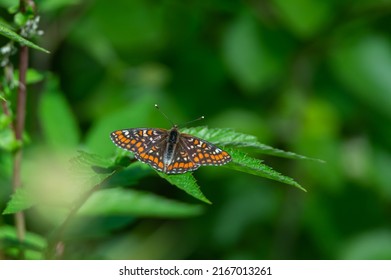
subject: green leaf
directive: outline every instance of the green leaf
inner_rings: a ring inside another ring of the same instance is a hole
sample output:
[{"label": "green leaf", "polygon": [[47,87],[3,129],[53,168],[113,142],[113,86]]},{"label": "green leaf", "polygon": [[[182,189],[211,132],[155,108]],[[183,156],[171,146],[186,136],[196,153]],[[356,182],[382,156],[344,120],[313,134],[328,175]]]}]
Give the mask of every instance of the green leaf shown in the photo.
[{"label": "green leaf", "polygon": [[71,159],[71,172],[81,183],[89,188],[94,186],[100,183],[115,172],[110,168],[111,162],[104,158],[97,155],[88,153],[83,151],[78,151],[78,155]]},{"label": "green leaf", "polygon": [[29,17],[24,14],[20,12],[19,12],[15,14],[14,18],[14,22],[20,27],[22,27],[27,22],[28,18]]},{"label": "green leaf", "polygon": [[[70,186],[66,185],[59,188],[59,184],[55,185],[59,190],[48,192],[46,190],[45,195],[52,197],[48,194],[55,195],[62,194],[62,196],[58,197],[58,201],[49,200],[43,197],[44,190],[39,188],[44,188],[45,181],[36,180],[36,177],[43,178],[40,176],[31,177],[29,183],[28,187],[18,188],[11,198],[2,214],[11,214],[30,208],[31,206],[51,203],[60,204],[61,199],[66,198],[66,194],[62,193],[64,187],[68,188],[66,190],[77,189],[77,193],[71,195],[77,197],[82,193],[90,189],[100,183],[115,172],[109,167],[111,163],[107,160],[96,155],[85,153],[87,152],[80,152],[77,156],[71,159],[71,167],[63,166],[62,170],[67,167],[69,168],[62,174],[57,174],[58,177],[63,176],[68,180],[65,184],[73,184]],[[40,173],[43,167],[40,167],[41,161],[36,158],[33,166],[37,168],[31,171]],[[58,169],[60,162],[55,162]],[[53,184],[50,182],[46,182],[46,184]],[[51,170],[52,173],[57,171],[55,170]],[[60,184],[64,184],[63,180]]]},{"label": "green leaf", "polygon": [[19,212],[29,208],[35,204],[35,202],[32,198],[32,197],[29,193],[29,191],[22,187],[23,188],[18,188],[11,198],[7,205],[2,214],[11,214]]},{"label": "green leaf", "polygon": [[[26,82],[28,85],[40,82],[41,81],[44,79],[44,75],[38,71],[34,69],[28,69],[27,71],[26,78]],[[14,80],[17,81],[18,81],[19,77],[19,70],[17,69],[15,70],[14,71]]]},{"label": "green leaf", "polygon": [[62,9],[68,8],[72,6],[74,6],[80,3],[82,1],[80,0],[53,0],[51,1],[43,1],[39,3],[39,7],[41,12],[44,13],[51,13],[51,14]]},{"label": "green leaf", "polygon": [[42,255],[47,245],[46,240],[41,236],[30,232],[26,232],[23,242],[20,242],[17,236],[16,230],[13,226],[2,225],[0,228],[0,250],[11,256],[17,258],[19,253],[19,249],[23,249],[25,254],[25,259],[42,259]]},{"label": "green leaf", "polygon": [[242,148],[251,148],[251,150],[264,154],[294,159],[302,159],[311,160],[319,162],[325,162],[318,159],[308,157],[291,152],[289,152],[279,149],[274,148],[264,144],[260,143],[255,136],[236,132],[232,129],[228,128],[220,129],[222,128],[212,128],[210,129],[205,126],[200,127],[186,128],[181,130],[182,132],[190,134],[199,137],[217,145],[228,146]]},{"label": "green leaf", "polygon": [[168,175],[164,173],[160,172],[156,172],[160,175],[159,176],[167,180],[171,184],[176,186],[192,196],[200,200],[209,204],[211,204],[211,203],[204,195],[201,191],[200,188],[195,179],[191,173],[180,174],[176,175]]},{"label": "green leaf", "polygon": [[267,41],[260,36],[261,32],[259,23],[256,17],[248,12],[243,12],[227,29],[223,44],[223,55],[229,70],[242,88],[255,94],[261,92],[260,90],[269,84],[280,70],[278,63],[279,57],[274,57],[267,45]]},{"label": "green leaf", "polygon": [[95,192],[82,207],[79,212],[79,215],[129,215],[145,217],[168,217],[172,218],[193,216],[202,213],[202,206],[198,205],[193,205],[172,200],[149,193],[126,189],[118,188],[106,189]]},{"label": "green leaf", "polygon": [[352,238],[346,243],[341,251],[341,259],[356,260],[389,260],[391,257],[391,231],[388,229],[377,229],[369,232],[364,233]]},{"label": "green leaf", "polygon": [[5,129],[9,128],[12,122],[12,116],[4,114],[1,114],[0,117],[0,131]]},{"label": "green leaf", "polygon": [[[10,127],[6,127],[0,130],[0,149],[2,149],[8,151],[14,151],[21,147],[21,141],[17,140],[15,137],[14,133]],[[6,118],[1,118],[1,120],[0,121],[5,121],[3,122],[7,123],[7,118],[5,117]],[[0,127],[0,129],[2,125],[0,122]]]},{"label": "green leaf", "polygon": [[340,42],[336,42],[339,46],[331,49],[331,65],[336,76],[349,90],[353,94],[364,104],[373,108],[373,110],[380,112],[391,119],[391,81],[388,76],[391,70],[391,43],[387,36],[374,33],[359,35],[351,36],[351,34],[341,34]]},{"label": "green leaf", "polygon": [[335,7],[333,1],[300,0],[293,1],[273,0],[273,7],[276,11],[281,21],[285,23],[286,27],[289,28],[299,36],[307,38],[314,35],[317,32],[323,28],[332,20]]},{"label": "green leaf", "polygon": [[231,169],[251,174],[258,176],[263,177],[277,181],[294,186],[304,191],[307,191],[303,187],[291,178],[283,175],[274,170],[270,167],[264,164],[259,160],[248,156],[244,153],[237,150],[230,149],[225,150],[233,157],[233,161],[224,166]]},{"label": "green leaf", "polygon": [[80,138],[80,134],[76,119],[63,95],[59,90],[57,80],[52,76],[48,81],[47,88],[42,96],[39,108],[39,114],[45,138],[49,145],[56,149],[73,148],[77,146]]},{"label": "green leaf", "polygon": [[4,24],[0,23],[0,34],[6,37],[23,45],[42,51],[46,53],[49,53],[49,51],[43,48],[38,46],[24,38],[19,35],[10,29],[6,26]]},{"label": "green leaf", "polygon": [[148,93],[141,95],[139,99],[135,100],[132,104],[110,114],[105,114],[100,120],[96,121],[87,134],[85,144],[89,150],[103,156],[111,156],[116,147],[110,139],[110,133],[115,130],[132,127],[136,127],[141,124],[140,120],[143,120],[148,123],[148,121],[151,117],[153,110],[151,110],[154,98]]}]

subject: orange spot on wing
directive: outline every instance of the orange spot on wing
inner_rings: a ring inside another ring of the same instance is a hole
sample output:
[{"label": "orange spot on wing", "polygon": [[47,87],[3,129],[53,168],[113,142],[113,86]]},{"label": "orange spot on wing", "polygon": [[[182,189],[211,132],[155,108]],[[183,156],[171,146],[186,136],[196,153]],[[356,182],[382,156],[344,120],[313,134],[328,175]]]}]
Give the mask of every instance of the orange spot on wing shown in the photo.
[{"label": "orange spot on wing", "polygon": [[147,133],[147,134],[151,136],[152,134],[152,130],[148,130]]},{"label": "orange spot on wing", "polygon": [[180,163],[179,164],[179,168],[183,168],[184,167],[184,163],[182,162]]},{"label": "orange spot on wing", "polygon": [[199,144],[199,140],[198,139],[194,139],[194,143],[193,141],[194,145],[198,145]]},{"label": "orange spot on wing", "polygon": [[194,159],[192,159],[196,162],[199,162],[199,158],[198,157],[194,157]]},{"label": "orange spot on wing", "polygon": [[127,145],[130,141],[130,139],[127,139],[124,141]]},{"label": "orange spot on wing", "polygon": [[138,132],[139,136],[143,136],[143,131],[141,130]]},{"label": "orange spot on wing", "polygon": [[177,168],[178,166],[178,162],[175,162],[173,165],[174,168]]},{"label": "orange spot on wing", "polygon": [[154,161],[157,165],[159,163],[159,159],[156,157],[155,157]]},{"label": "orange spot on wing", "polygon": [[203,143],[201,147],[204,148],[206,147],[206,143]]},{"label": "orange spot on wing", "polygon": [[189,162],[188,165],[190,168],[193,167],[194,167],[194,163],[193,162]]},{"label": "orange spot on wing", "polygon": [[162,167],[164,167],[162,162],[159,162],[158,165],[159,168],[162,169],[164,168]]},{"label": "orange spot on wing", "polygon": [[149,160],[153,161],[154,159],[155,158],[151,155],[149,155]]},{"label": "orange spot on wing", "polygon": [[208,153],[205,153],[204,155],[207,159],[210,155]]},{"label": "orange spot on wing", "polygon": [[134,139],[133,140],[132,138],[131,143],[133,146],[136,142],[136,140]]},{"label": "orange spot on wing", "polygon": [[136,145],[137,149],[138,148],[143,144],[140,142],[138,142]]},{"label": "orange spot on wing", "polygon": [[211,156],[212,160],[215,160],[216,157],[212,154]]},{"label": "orange spot on wing", "polygon": [[187,164],[184,164],[184,168],[187,169],[189,167],[189,163],[185,163]]},{"label": "orange spot on wing", "polygon": [[122,131],[118,131],[114,132],[115,134],[120,135],[122,134]]},{"label": "orange spot on wing", "polygon": [[202,153],[199,153],[198,156],[200,159],[203,159],[204,157]]},{"label": "orange spot on wing", "polygon": [[[140,147],[138,150],[139,154],[140,153],[144,151],[144,147]],[[129,145],[128,144],[128,146],[129,146]]]}]

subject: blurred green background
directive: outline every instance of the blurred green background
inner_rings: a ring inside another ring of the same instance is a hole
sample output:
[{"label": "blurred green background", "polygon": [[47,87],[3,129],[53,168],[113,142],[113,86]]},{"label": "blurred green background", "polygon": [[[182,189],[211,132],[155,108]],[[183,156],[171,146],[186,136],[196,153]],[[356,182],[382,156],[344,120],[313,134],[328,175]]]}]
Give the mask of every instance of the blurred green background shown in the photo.
[{"label": "blurred green background", "polygon": [[[41,28],[45,33],[36,43],[51,51],[50,55],[31,50],[31,66],[51,78],[29,88],[27,119],[27,131],[29,139],[25,155],[27,162],[31,151],[47,146],[60,148],[70,146],[108,157],[114,156],[116,148],[110,141],[108,133],[115,129],[137,127],[170,127],[169,123],[152,107],[156,102],[175,123],[183,123],[205,114],[205,120],[194,125],[233,128],[240,132],[256,135],[262,143],[308,156],[323,159],[326,163],[259,156],[265,163],[296,180],[307,189],[307,194],[290,186],[246,174],[230,172],[224,168],[202,167],[194,174],[204,193],[212,202],[201,216],[186,219],[130,218],[101,217],[87,224],[67,246],[67,258],[118,259],[391,259],[391,1],[377,0],[300,0],[242,1],[234,0],[196,1],[164,0],[160,1],[130,0],[105,1],[51,0],[36,1],[41,17]],[[157,176],[141,180],[137,188],[191,203],[200,203]],[[9,198],[9,157],[2,155],[0,202],[2,210]],[[73,116],[75,121],[60,119],[53,108],[53,98],[70,105],[64,109]],[[27,210],[27,229],[42,235],[49,233],[50,227],[30,218]],[[50,122],[59,128],[59,137],[54,139],[41,127]],[[101,235],[94,231],[109,221],[113,229]],[[12,224],[12,217],[0,217],[0,223]],[[72,139],[67,138],[67,127],[74,130]]]}]

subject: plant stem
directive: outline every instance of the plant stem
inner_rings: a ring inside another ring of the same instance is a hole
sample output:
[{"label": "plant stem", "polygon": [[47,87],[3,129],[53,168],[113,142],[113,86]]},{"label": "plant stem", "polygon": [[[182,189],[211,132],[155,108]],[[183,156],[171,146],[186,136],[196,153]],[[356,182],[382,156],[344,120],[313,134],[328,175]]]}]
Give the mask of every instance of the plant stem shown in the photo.
[{"label": "plant stem", "polygon": [[[11,113],[8,107],[8,104],[6,100],[1,99],[0,102],[4,115],[9,116],[7,117],[11,116]],[[14,130],[15,132],[14,127],[14,126],[12,122],[11,122],[10,126],[13,132]],[[2,89],[0,85],[0,87],[0,92]]]},{"label": "plant stem", "polygon": [[[21,141],[22,139],[25,123],[26,100],[27,96],[26,85],[26,76],[28,65],[28,58],[29,52],[26,46],[20,46],[19,63],[19,83],[17,100],[16,117],[16,122],[14,127],[15,139]],[[13,166],[13,176],[12,185],[14,193],[21,185],[21,168],[23,151],[22,147],[15,152]],[[25,237],[25,233],[26,229],[25,224],[25,217],[22,211],[15,214],[15,223],[17,231],[17,235],[19,242],[23,242]],[[23,251],[20,252],[20,257],[23,258]]]}]

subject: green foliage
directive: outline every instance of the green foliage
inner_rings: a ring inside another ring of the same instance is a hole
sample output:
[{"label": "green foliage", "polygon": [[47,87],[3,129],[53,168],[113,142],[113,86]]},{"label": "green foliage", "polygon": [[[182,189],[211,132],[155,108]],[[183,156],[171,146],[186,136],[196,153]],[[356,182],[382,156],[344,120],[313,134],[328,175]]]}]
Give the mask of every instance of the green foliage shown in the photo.
[{"label": "green foliage", "polygon": [[291,178],[283,175],[275,171],[270,167],[264,164],[259,160],[252,158],[241,152],[233,149],[229,149],[228,151],[233,158],[232,162],[226,165],[226,167],[235,170],[274,180],[287,184],[294,186],[304,191],[307,191]]},{"label": "green foliage", "polygon": [[287,158],[296,159],[303,159],[324,162],[318,159],[308,157],[290,152],[277,149],[261,143],[258,141],[256,136],[246,134],[237,132],[232,129],[228,128],[222,129],[213,128],[209,129],[204,126],[201,127],[197,127],[182,129],[182,133],[183,132],[200,137],[218,145],[234,147],[241,148],[250,148],[254,152]]},{"label": "green foliage", "polygon": [[225,58],[228,66],[234,77],[243,88],[251,92],[254,92],[261,88],[265,88],[271,81],[270,79],[275,75],[276,69],[276,61],[270,54],[267,44],[261,36],[261,32],[254,16],[247,12],[243,12],[241,16],[231,25],[225,36],[224,49]]},{"label": "green foliage", "polygon": [[[209,129],[206,127],[194,127],[196,128],[183,129],[182,132],[191,134],[197,136],[221,146],[233,146],[228,151],[232,157],[232,163],[226,165],[225,167],[238,171],[274,180],[297,187],[305,191],[299,184],[292,179],[277,172],[271,168],[260,162],[262,161],[250,157],[244,153],[240,152],[239,148],[248,147],[255,149],[259,149],[261,152],[265,150],[270,154],[270,150],[277,155],[282,156],[305,159],[306,157],[291,153],[286,152],[268,147],[258,142],[255,136],[238,133],[231,129]],[[158,171],[159,176],[165,179],[171,184],[176,186],[192,196],[206,203],[211,203],[201,191],[192,173],[188,173],[176,175],[168,175]]]},{"label": "green foliage", "polygon": [[[78,144],[80,140],[80,134],[79,129],[77,126],[77,122],[65,98],[58,88],[58,82],[53,77],[49,78],[40,103],[39,110],[39,115],[42,120],[42,127],[45,138],[49,146],[59,149],[66,148],[75,148]],[[61,125],[58,125],[60,121]]]},{"label": "green foliage", "polygon": [[117,129],[121,129],[139,125],[139,120],[149,121],[148,120],[151,114],[151,104],[153,104],[153,97],[146,91],[142,96],[129,106],[108,114],[97,121],[89,131],[86,137],[86,147],[92,152],[104,156],[110,156],[115,149],[111,141],[109,136],[111,132]]},{"label": "green foliage", "polygon": [[42,259],[43,254],[42,253],[46,247],[47,244],[45,238],[37,234],[30,232],[26,232],[25,239],[22,243],[18,240],[15,227],[4,225],[0,225],[0,249],[8,255],[14,257],[12,258],[17,258],[19,253],[18,249],[23,247],[26,259],[32,259],[30,260],[38,259]]},{"label": "green foliage", "polygon": [[206,197],[205,197],[192,174],[188,173],[175,175],[168,175],[161,172],[158,172],[159,176],[167,180],[171,184],[176,186],[192,196],[206,203],[212,204],[211,203]]},{"label": "green foliage", "polygon": [[0,24],[0,34],[12,40],[13,41],[17,42],[22,45],[25,45],[31,48],[33,48],[46,53],[49,53],[49,51],[43,48],[38,46],[30,41],[22,37],[13,31],[8,27],[1,23]]},{"label": "green foliage", "polygon": [[192,205],[168,199],[149,193],[131,190],[127,190],[120,188],[115,188],[113,189],[107,189],[95,192],[82,207],[79,212],[79,215],[96,216],[105,216],[109,215],[124,216],[147,217],[164,217],[168,218],[187,217],[202,214],[202,207],[198,205]]},{"label": "green foliage", "polygon": [[15,137],[14,133],[10,127],[9,126],[9,121],[11,118],[4,115],[3,114],[0,118],[0,122],[3,122],[4,125],[8,124],[8,127],[0,128],[0,149],[11,152],[17,150],[21,145],[20,141],[16,140]]},{"label": "green foliage", "polygon": [[331,64],[339,80],[349,88],[356,97],[369,105],[387,117],[391,119],[391,113],[388,106],[391,102],[391,83],[387,74],[391,71],[391,44],[388,37],[377,34],[362,34],[351,37],[347,40],[337,49],[331,51]]},{"label": "green foliage", "polygon": [[32,199],[31,193],[29,193],[29,191],[24,188],[18,188],[14,194],[12,196],[2,214],[12,214],[29,208],[35,204],[37,203]]},{"label": "green foliage", "polygon": [[388,229],[380,229],[365,233],[355,237],[349,242],[344,247],[340,254],[341,259],[356,260],[368,259],[373,260],[387,260],[391,259],[391,231]]},{"label": "green foliage", "polygon": [[[348,1],[284,0],[261,1],[194,1],[189,6],[178,0],[149,2],[144,0],[92,1],[69,0],[35,1],[44,35],[39,37],[37,16],[30,7],[22,15],[17,1],[3,0],[0,4],[3,10],[0,21],[3,38],[1,82],[0,99],[0,210],[10,213],[25,209],[28,229],[45,241],[34,248],[18,241],[11,216],[2,216],[0,228],[9,227],[13,237],[0,244],[0,257],[18,258],[18,250],[26,248],[26,258],[41,258],[43,249],[48,248],[46,258],[54,257],[53,250],[59,242],[65,246],[63,254],[55,257],[73,259],[389,259],[390,243],[391,162],[390,35],[390,2],[381,0]],[[210,127],[180,128],[181,132],[198,136],[226,150],[232,155],[233,161],[222,167],[201,167],[196,172],[179,175],[165,175],[136,160],[133,154],[117,148],[110,140],[109,133],[116,129],[138,127],[158,127],[169,128],[170,124],[152,107],[156,102],[174,123],[182,124],[201,115],[207,116],[204,123]],[[16,117],[18,78],[18,50],[22,37],[52,49],[50,55],[30,49],[27,89],[26,129],[22,146],[15,138],[12,128]],[[22,147],[22,189],[12,195],[13,154]],[[309,192],[298,191],[301,183]],[[201,205],[187,204],[194,199]]]},{"label": "green foliage", "polygon": [[[26,83],[29,85],[37,83],[43,81],[44,77],[44,75],[40,72],[34,69],[29,69],[27,70],[26,79]],[[19,70],[15,70],[14,73],[14,80],[17,81],[18,81],[19,75]]]}]

